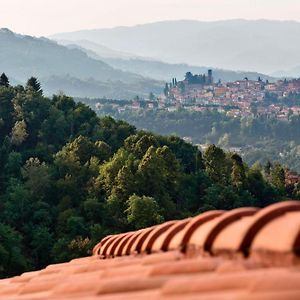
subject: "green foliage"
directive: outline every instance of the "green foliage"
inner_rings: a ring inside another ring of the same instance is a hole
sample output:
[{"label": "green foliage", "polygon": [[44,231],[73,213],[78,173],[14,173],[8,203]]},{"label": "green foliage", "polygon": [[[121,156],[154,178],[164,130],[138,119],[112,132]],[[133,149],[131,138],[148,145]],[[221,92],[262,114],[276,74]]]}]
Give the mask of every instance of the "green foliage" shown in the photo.
[{"label": "green foliage", "polygon": [[24,184],[27,189],[33,194],[31,195],[39,195],[41,199],[42,196],[48,191],[50,187],[51,181],[49,173],[49,170],[45,162],[41,163],[38,158],[31,158],[26,161],[26,162],[24,166],[21,170],[22,175],[24,180]]},{"label": "green foliage", "polygon": [[127,202],[128,207],[126,211],[127,215],[127,219],[129,224],[134,226],[135,229],[139,229],[143,228],[163,222],[163,218],[159,212],[159,206],[157,202],[154,198],[144,196],[140,197],[136,195],[132,195]]},{"label": "green foliage", "polygon": [[0,142],[3,142],[4,137],[10,134],[11,131],[14,123],[13,117],[14,111],[14,105],[13,103],[14,93],[13,89],[0,84]]},{"label": "green foliage", "polygon": [[[223,147],[227,150],[231,148],[240,148],[242,157],[244,161],[251,165],[258,161],[264,165],[268,160],[277,161],[300,173],[300,116],[296,114],[290,115],[288,120],[280,120],[272,115],[262,115],[242,117],[232,117],[228,116],[224,113],[220,113],[216,110],[200,112],[180,109],[168,113],[167,109],[130,111],[118,112],[116,109],[108,114],[116,118],[125,120],[138,128],[142,128],[158,134],[168,135],[173,134],[182,137],[190,137],[194,144],[214,144]],[[297,95],[290,95],[284,102],[284,106],[298,106],[300,97]]]},{"label": "green foliage", "polygon": [[285,189],[285,172],[283,167],[278,163],[276,163],[272,169],[271,172],[270,177],[271,175],[271,182],[275,188],[284,193]]},{"label": "green foliage", "polygon": [[41,268],[45,267],[49,263],[50,259],[51,250],[53,246],[54,241],[53,240],[53,233],[50,233],[50,231],[48,227],[42,226],[37,226],[33,231],[32,235],[32,239],[30,245],[33,250],[31,254],[32,254],[32,258],[35,266],[39,268]]},{"label": "green foliage", "polygon": [[87,238],[78,237],[78,238],[70,240],[66,238],[62,238],[58,240],[57,241],[54,245],[52,249],[51,254],[53,258],[53,261],[57,263],[68,261],[77,258],[82,257],[87,255],[91,247],[90,240]]},{"label": "green foliage", "polygon": [[0,223],[0,277],[7,276],[11,276],[19,274],[27,269],[27,261],[22,252],[22,246],[21,235],[14,230],[10,226]]},{"label": "green foliage", "polygon": [[214,145],[210,145],[206,150],[204,154],[204,157],[206,168],[208,175],[213,182],[217,182],[223,184],[229,183],[228,182],[230,177],[228,172],[229,170],[228,165],[229,163],[227,159],[226,160],[226,155],[224,151],[220,148],[219,148]]},{"label": "green foliage", "polygon": [[210,209],[224,209],[226,210],[242,206],[241,200],[239,196],[231,186],[224,187],[224,186],[216,184],[211,186],[206,190],[206,194],[204,198],[204,205],[202,209],[207,210],[207,206]]},{"label": "green foliage", "polygon": [[32,77],[29,79],[28,80],[26,85],[26,89],[30,90],[37,93],[42,93],[42,91],[40,83],[37,79],[38,78]]},{"label": "green foliage", "polygon": [[231,176],[231,180],[233,185],[240,189],[244,187],[246,178],[245,169],[242,159],[239,155],[235,154],[234,153],[231,157],[232,163],[233,161]]},{"label": "green foliage", "polygon": [[11,152],[10,152],[7,158],[6,164],[4,165],[5,175],[8,177],[19,177],[22,164],[22,155],[18,152],[13,151]]}]

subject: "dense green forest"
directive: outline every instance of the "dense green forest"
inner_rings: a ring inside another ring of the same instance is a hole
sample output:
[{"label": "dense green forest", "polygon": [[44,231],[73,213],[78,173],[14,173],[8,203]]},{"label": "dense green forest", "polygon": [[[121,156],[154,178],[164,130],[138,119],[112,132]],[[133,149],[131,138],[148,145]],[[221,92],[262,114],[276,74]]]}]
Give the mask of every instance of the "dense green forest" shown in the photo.
[{"label": "dense green forest", "polygon": [[163,136],[139,130],[123,121],[117,121],[110,117],[99,118],[94,111],[84,104],[64,95],[54,95],[51,99],[43,96],[43,92],[37,78],[30,78],[25,86],[10,86],[4,73],[0,78],[0,278],[43,267],[54,262],[60,262],[89,254],[93,246],[103,237],[108,234],[137,229],[167,220],[189,216],[211,209],[229,209],[242,206],[264,206],[287,197],[298,197],[297,187],[285,187],[285,176],[283,167],[275,163],[262,166],[258,164],[249,168],[237,154],[226,152],[214,145],[209,146],[203,154],[194,146],[175,136]]},{"label": "dense green forest", "polygon": [[182,137],[190,137],[194,144],[215,144],[227,150],[231,149],[232,147],[241,148],[241,154],[244,160],[251,166],[258,161],[264,165],[268,160],[277,161],[300,173],[300,116],[291,114],[288,121],[286,121],[265,115],[255,115],[247,117],[230,117],[216,111],[198,112],[191,112],[186,110],[180,109],[174,112],[155,110],[141,110],[137,111],[127,110],[120,112],[108,104],[99,112],[101,115],[108,114],[118,119],[122,119],[139,128],[152,131],[164,135],[173,134]]}]

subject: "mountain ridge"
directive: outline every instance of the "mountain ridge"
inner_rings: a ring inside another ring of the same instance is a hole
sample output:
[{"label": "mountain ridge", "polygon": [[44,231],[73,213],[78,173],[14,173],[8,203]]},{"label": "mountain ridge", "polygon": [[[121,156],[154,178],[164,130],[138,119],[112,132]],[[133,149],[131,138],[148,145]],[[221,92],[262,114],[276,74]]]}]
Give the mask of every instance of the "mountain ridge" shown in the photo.
[{"label": "mountain ridge", "polygon": [[195,65],[204,65],[233,70],[247,70],[270,74],[280,70],[293,68],[295,64],[300,64],[300,23],[295,21],[253,20],[234,19],[222,21],[208,22],[191,20],[165,21],[125,27],[118,27],[107,29],[95,29],[56,34],[49,37],[56,39],[61,38],[72,40],[85,39],[96,42],[113,49],[162,60],[169,63],[185,63]]},{"label": "mountain ridge", "polygon": [[149,58],[136,56],[136,55],[118,56],[116,51],[112,50],[113,51],[112,55],[107,54],[101,57],[102,51],[99,52],[95,50],[96,45],[88,49],[88,44],[82,43],[63,41],[63,44],[71,48],[77,48],[84,52],[93,59],[98,59],[105,62],[115,68],[128,72],[132,72],[139,75],[152,78],[158,80],[168,81],[174,77],[182,79],[187,71],[190,71],[194,73],[204,73],[209,69],[213,69],[216,80],[229,81],[235,81],[246,77],[251,80],[255,80],[259,77],[265,80],[274,81],[276,76],[269,76],[262,73],[243,71],[235,71],[216,68],[213,68],[209,66],[197,66],[186,64],[171,64],[160,60],[156,60]]},{"label": "mountain ridge", "polygon": [[[69,82],[69,77],[75,78],[82,82],[86,82],[92,77],[99,85],[97,89],[99,92],[98,96],[114,97],[123,93],[133,98],[137,94],[146,95],[151,91],[158,93],[162,90],[163,82],[145,78],[140,75],[120,70],[112,67],[103,61],[90,58],[85,52],[78,49],[70,49],[64,46],[60,45],[56,42],[44,37],[40,38],[18,34],[6,28],[0,30],[0,71],[5,72],[8,76],[13,78],[17,81],[23,83],[31,76],[38,77],[44,84],[44,92],[49,92],[47,88],[47,81],[54,76],[59,77],[63,81]],[[111,90],[110,94],[106,94],[101,93],[101,87],[106,86],[105,90]],[[66,89],[65,92],[74,96],[79,96]],[[89,95],[87,88],[87,96],[92,96],[93,93]],[[110,88],[114,84],[114,89]],[[127,88],[122,91],[122,87]],[[59,86],[67,86],[62,84]],[[131,93],[128,91],[135,91]]]}]

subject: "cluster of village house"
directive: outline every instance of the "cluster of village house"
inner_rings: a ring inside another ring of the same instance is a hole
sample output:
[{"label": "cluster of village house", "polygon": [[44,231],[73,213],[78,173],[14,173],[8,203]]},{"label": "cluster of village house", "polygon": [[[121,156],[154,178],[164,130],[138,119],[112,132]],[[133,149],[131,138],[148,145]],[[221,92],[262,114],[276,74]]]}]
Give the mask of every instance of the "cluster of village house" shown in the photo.
[{"label": "cluster of village house", "polygon": [[[223,112],[232,117],[252,115],[255,110],[255,114],[259,114],[273,115],[280,119],[287,119],[291,114],[300,115],[300,105],[291,105],[287,101],[285,106],[284,101],[289,99],[289,97],[292,93],[296,94],[300,94],[300,79],[286,80],[279,80],[275,82],[264,81],[259,78],[255,80],[244,79],[225,83],[219,82],[214,84],[211,71],[209,73],[207,83],[190,82],[186,79],[175,84],[171,84],[166,94],[160,97],[161,106],[168,104],[168,110],[174,110],[179,106],[195,111],[203,111],[216,109],[220,112]],[[266,97],[275,97],[281,104],[271,103],[266,103]]]},{"label": "cluster of village house", "polygon": [[[185,109],[191,111],[210,111],[215,110],[233,117],[240,117],[252,115],[265,115],[274,116],[279,119],[286,120],[292,115],[300,115],[300,79],[284,80],[280,80],[273,82],[264,81],[259,78],[256,80],[249,80],[246,78],[232,82],[214,82],[211,69],[207,76],[203,75],[194,75],[194,77],[205,78],[205,82],[197,83],[197,79],[191,82],[187,79],[178,82],[174,80],[167,85],[168,89],[165,93],[160,95],[155,99],[145,99],[137,98],[124,104],[121,100],[117,103],[111,104],[112,108],[120,113],[127,110],[156,110],[175,111],[179,108]],[[299,99],[299,104],[290,102],[291,94],[296,94]],[[104,105],[99,102],[94,109],[101,111]],[[272,100],[266,101],[267,97]],[[271,101],[275,99],[278,101]]]},{"label": "cluster of village house", "polygon": [[290,170],[286,170],[285,175],[285,181],[286,185],[294,185],[299,183],[300,181],[300,175],[296,172]]}]

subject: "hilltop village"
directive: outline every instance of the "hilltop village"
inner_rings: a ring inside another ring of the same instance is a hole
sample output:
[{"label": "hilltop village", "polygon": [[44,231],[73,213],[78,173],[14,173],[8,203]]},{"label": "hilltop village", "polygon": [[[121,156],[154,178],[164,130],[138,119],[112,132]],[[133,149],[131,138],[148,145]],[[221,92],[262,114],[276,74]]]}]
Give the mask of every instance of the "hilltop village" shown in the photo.
[{"label": "hilltop village", "polygon": [[300,104],[295,103],[300,94],[300,79],[286,80],[279,80],[275,82],[263,81],[260,77],[256,80],[249,80],[246,78],[233,82],[222,83],[220,80],[215,84],[214,81],[212,70],[208,70],[208,75],[194,75],[190,72],[186,73],[184,80],[178,82],[174,78],[170,84],[166,84],[164,91],[164,95],[160,98],[160,102],[171,104],[176,107],[184,107],[190,110],[201,111],[217,109],[219,112],[223,112],[230,116],[247,116],[253,114],[258,115],[263,114],[276,116],[281,119],[287,119],[291,114],[300,115]]},{"label": "hilltop village", "polygon": [[232,82],[222,82],[219,80],[215,83],[212,70],[208,70],[208,74],[194,75],[190,72],[186,73],[184,80],[178,81],[174,77],[170,83],[166,83],[162,95],[154,96],[151,92],[147,100],[137,97],[131,101],[107,101],[103,100],[95,103],[93,103],[97,111],[102,111],[109,108],[121,113],[127,110],[136,110],[143,109],[150,110],[175,111],[179,109],[185,109],[191,111],[217,111],[232,117],[240,117],[253,115],[257,116],[262,115],[266,115],[283,120],[287,120],[293,115],[300,115],[300,79],[287,80],[287,79],[270,82],[259,77],[257,80],[250,80],[246,78]]}]

